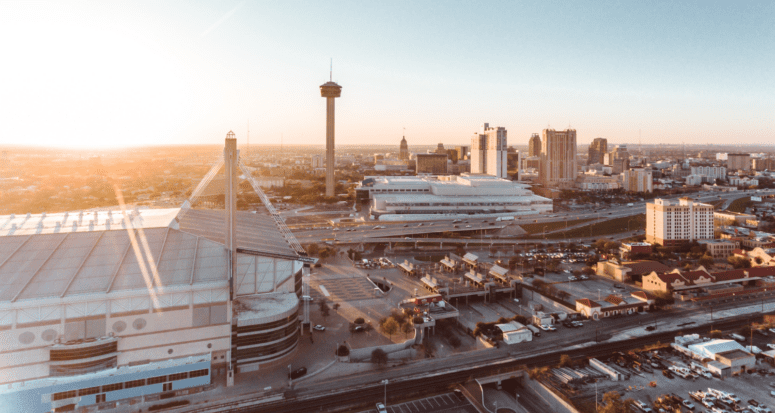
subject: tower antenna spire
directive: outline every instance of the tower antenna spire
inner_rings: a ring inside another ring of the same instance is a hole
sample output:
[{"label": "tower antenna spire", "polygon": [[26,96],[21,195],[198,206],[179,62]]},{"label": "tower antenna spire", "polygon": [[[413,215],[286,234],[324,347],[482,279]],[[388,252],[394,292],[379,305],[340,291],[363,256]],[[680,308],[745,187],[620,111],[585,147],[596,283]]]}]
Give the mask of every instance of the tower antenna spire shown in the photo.
[{"label": "tower antenna spire", "polygon": [[330,64],[330,81],[332,81],[332,59],[331,57]]}]

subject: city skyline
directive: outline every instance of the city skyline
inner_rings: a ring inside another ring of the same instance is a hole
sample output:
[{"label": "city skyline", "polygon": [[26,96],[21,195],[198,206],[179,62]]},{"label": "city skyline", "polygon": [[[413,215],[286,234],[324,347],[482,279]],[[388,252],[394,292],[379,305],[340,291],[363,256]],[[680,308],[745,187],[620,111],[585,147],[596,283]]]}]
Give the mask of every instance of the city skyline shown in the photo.
[{"label": "city skyline", "polygon": [[[526,146],[531,135],[546,129],[577,129],[579,146],[603,136],[612,146],[620,143],[759,144],[774,141],[775,121],[770,113],[775,104],[773,75],[775,31],[768,23],[775,14],[775,5],[771,2],[679,4],[517,4],[371,5],[343,2],[333,7],[312,2],[278,5],[245,2],[139,3],[4,2],[0,7],[0,33],[11,42],[1,45],[8,62],[2,93],[0,144],[87,148],[160,145],[217,144],[227,130],[234,130],[240,146],[247,142],[247,123],[251,123],[250,144],[289,144],[325,145],[325,111],[314,89],[328,79],[329,59],[333,58],[333,81],[347,85],[347,95],[338,102],[337,145],[397,142],[405,135],[411,146],[469,144],[471,135],[484,120],[507,128],[512,146]],[[493,30],[481,30],[478,20]]]}]

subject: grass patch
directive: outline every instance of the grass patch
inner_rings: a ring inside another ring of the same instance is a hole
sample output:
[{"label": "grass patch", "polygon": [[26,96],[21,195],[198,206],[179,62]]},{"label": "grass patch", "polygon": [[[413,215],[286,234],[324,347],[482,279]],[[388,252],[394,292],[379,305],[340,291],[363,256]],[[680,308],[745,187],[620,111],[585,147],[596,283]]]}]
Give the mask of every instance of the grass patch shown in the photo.
[{"label": "grass patch", "polygon": [[617,218],[580,227],[547,235],[547,239],[553,239],[576,238],[617,234],[624,232],[632,232],[645,229],[645,214],[641,214],[633,216]]},{"label": "grass patch", "polygon": [[753,205],[750,196],[746,197],[735,199],[726,210],[733,212],[744,213],[747,208]]},{"label": "grass patch", "polygon": [[[566,221],[555,221],[557,222],[544,223],[522,224],[518,225],[529,234],[543,233],[545,226],[548,233],[555,230],[564,229],[566,226]],[[568,227],[580,224],[591,221],[594,219],[588,218],[586,219],[582,219],[567,221],[567,225]]]}]

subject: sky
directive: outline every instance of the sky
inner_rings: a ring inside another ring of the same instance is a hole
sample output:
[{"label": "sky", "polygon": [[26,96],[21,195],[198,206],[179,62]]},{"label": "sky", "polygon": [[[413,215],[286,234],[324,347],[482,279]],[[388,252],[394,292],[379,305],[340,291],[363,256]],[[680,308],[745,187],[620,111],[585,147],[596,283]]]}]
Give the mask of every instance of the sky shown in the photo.
[{"label": "sky", "polygon": [[329,80],[329,65],[333,59],[333,80],[342,85],[342,96],[336,100],[336,144],[397,144],[404,133],[410,145],[467,144],[483,122],[507,128],[509,145],[526,145],[531,134],[546,129],[576,128],[579,145],[601,136],[612,143],[642,143],[751,144],[775,143],[775,2],[769,1],[476,1],[164,1],[0,1],[0,144],[88,148],[189,144],[221,144],[227,132],[233,129],[240,144],[246,143],[248,124],[251,144],[325,144],[326,106],[318,87]]}]

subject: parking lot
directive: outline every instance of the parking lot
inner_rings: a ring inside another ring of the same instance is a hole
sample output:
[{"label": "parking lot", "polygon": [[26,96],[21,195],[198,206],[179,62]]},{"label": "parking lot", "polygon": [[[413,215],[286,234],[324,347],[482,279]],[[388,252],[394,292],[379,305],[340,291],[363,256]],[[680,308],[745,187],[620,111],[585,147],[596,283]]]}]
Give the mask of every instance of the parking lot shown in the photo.
[{"label": "parking lot", "polygon": [[[775,398],[770,396],[770,391],[775,389],[775,370],[767,364],[757,363],[756,367],[757,373],[746,373],[733,377],[727,377],[723,379],[715,377],[707,378],[701,376],[694,378],[683,379],[676,374],[671,378],[665,376],[659,368],[654,368],[653,372],[637,371],[627,367],[623,368],[632,374],[629,380],[618,382],[607,382],[600,386],[608,389],[615,388],[622,394],[623,399],[631,398],[637,401],[642,401],[655,411],[659,411],[654,402],[664,395],[674,394],[685,400],[689,400],[695,407],[694,411],[705,411],[705,407],[690,397],[689,392],[703,391],[708,392],[710,388],[737,395],[742,402],[738,404],[741,411],[750,404],[748,400],[753,400],[758,403],[771,406],[775,405]],[[673,363],[689,364],[690,360],[680,355],[670,352],[660,351],[658,362],[669,368]],[[589,392],[594,392],[594,385],[587,384],[584,389]],[[613,356],[606,363],[612,365],[617,356]],[[762,368],[765,373],[757,372]]]},{"label": "parking lot", "polygon": [[[476,413],[477,411],[473,405],[463,398],[458,397],[455,393],[447,393],[420,399],[414,400],[392,405],[386,407],[387,413]],[[377,409],[370,409],[360,413],[378,413]]]}]

